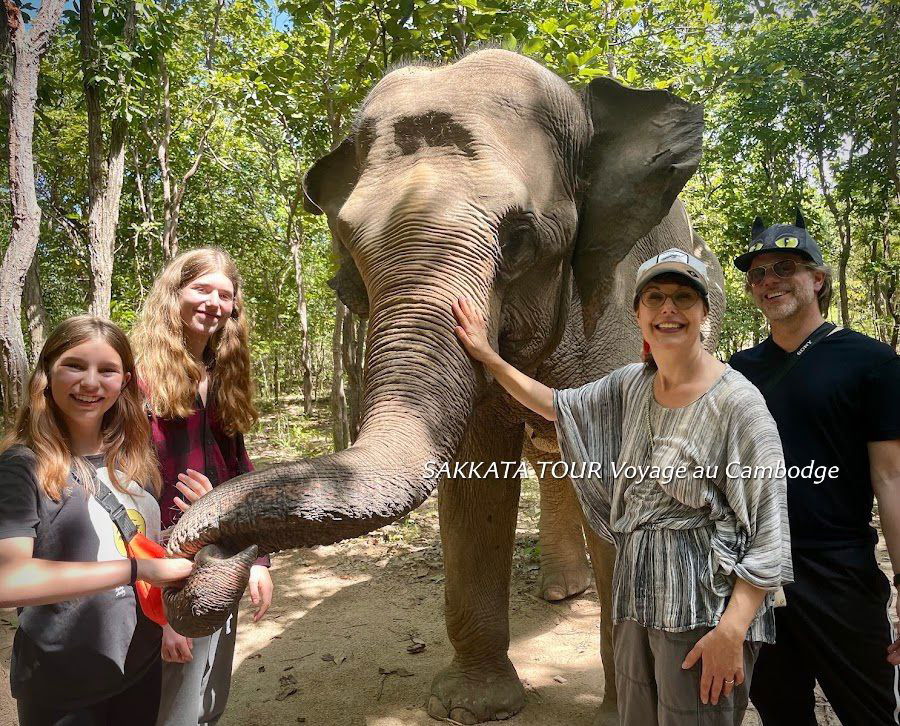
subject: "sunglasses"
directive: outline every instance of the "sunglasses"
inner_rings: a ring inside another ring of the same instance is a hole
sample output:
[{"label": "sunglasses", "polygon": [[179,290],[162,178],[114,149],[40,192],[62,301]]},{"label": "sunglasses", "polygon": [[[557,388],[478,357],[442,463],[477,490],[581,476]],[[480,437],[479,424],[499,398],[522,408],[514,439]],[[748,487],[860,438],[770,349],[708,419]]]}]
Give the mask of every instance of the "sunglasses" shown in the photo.
[{"label": "sunglasses", "polygon": [[749,285],[758,285],[764,280],[768,269],[771,268],[776,277],[784,279],[792,277],[797,271],[798,267],[803,267],[812,268],[811,264],[799,263],[794,260],[787,259],[766,265],[753,268],[746,273],[746,278]]},{"label": "sunglasses", "polygon": [[686,288],[677,291],[670,296],[657,289],[651,289],[643,291],[640,296],[640,300],[648,309],[659,309],[664,303],[667,298],[671,298],[675,306],[681,310],[686,310],[694,306],[700,300],[700,294],[695,290],[690,288]]}]

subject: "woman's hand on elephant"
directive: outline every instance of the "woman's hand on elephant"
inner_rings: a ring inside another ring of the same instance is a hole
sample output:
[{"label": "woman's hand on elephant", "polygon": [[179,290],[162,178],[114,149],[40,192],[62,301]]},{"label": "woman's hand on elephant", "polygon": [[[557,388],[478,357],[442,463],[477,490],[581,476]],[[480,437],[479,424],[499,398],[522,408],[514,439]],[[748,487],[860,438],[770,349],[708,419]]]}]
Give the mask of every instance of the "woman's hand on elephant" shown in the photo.
[{"label": "woman's hand on elephant", "polygon": [[182,512],[186,512],[190,506],[213,488],[209,479],[202,473],[189,468],[185,472],[178,475],[179,480],[174,486],[184,495],[184,499],[176,497],[172,500],[175,504]]},{"label": "woman's hand on elephant", "polygon": [[460,297],[450,306],[459,325],[455,327],[454,331],[468,353],[474,359],[484,363],[497,355],[488,341],[486,324],[480,314],[472,309],[467,298]]},{"label": "woman's hand on elephant", "polygon": [[744,682],[743,657],[744,636],[735,629],[725,628],[717,626],[701,638],[688,654],[682,664],[682,668],[687,669],[693,667],[698,660],[702,660],[702,669],[700,683],[700,698],[702,703],[718,704],[720,696],[728,697],[735,686]]},{"label": "woman's hand on elephant", "polygon": [[160,587],[172,585],[180,582],[189,576],[195,565],[192,561],[180,557],[147,559],[137,559],[138,572],[137,578],[152,585]]},{"label": "woman's hand on elephant", "polygon": [[253,619],[254,622],[258,622],[265,614],[271,605],[273,594],[274,586],[269,572],[269,568],[263,565],[253,565],[251,568],[248,588],[253,605],[257,607]]},{"label": "woman's hand on elephant", "polygon": [[178,633],[167,623],[163,627],[163,631],[161,649],[161,656],[163,661],[177,663],[186,663],[192,661],[192,651],[193,639],[182,636]]}]

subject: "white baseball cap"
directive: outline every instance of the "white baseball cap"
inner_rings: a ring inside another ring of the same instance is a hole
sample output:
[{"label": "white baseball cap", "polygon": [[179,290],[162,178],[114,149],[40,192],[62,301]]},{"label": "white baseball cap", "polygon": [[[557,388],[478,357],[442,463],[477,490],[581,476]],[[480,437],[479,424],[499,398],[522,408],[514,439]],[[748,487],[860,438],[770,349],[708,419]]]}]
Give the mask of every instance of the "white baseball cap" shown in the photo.
[{"label": "white baseball cap", "polygon": [[677,248],[671,248],[647,260],[638,267],[635,286],[635,295],[639,294],[643,287],[653,278],[665,273],[676,273],[686,277],[688,282],[698,289],[705,298],[708,294],[709,283],[707,269],[705,263],[681,249]]}]

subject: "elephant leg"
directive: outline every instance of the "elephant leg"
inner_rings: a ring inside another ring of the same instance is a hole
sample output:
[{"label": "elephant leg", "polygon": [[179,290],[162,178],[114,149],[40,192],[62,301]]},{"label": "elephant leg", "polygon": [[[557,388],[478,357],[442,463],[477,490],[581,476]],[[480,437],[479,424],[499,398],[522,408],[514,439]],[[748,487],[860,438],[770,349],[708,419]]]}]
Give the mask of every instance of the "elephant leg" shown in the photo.
[{"label": "elephant leg", "polygon": [[612,592],[612,580],[615,557],[615,546],[599,536],[584,521],[584,531],[590,554],[601,611],[601,659],[604,675],[604,699],[594,726],[617,726],[619,722],[617,710],[617,692],[616,688],[612,633],[613,623]]},{"label": "elephant leg", "polygon": [[[591,572],[585,550],[585,539],[583,534],[581,508],[568,477],[556,478],[551,472],[553,462],[558,461],[558,457],[548,454],[542,454],[526,441],[525,453],[538,475],[540,487],[540,512],[539,527],[540,571],[539,596],[548,601],[558,601],[584,592],[591,584]],[[544,475],[541,477],[541,462],[545,462]]]},{"label": "elephant leg", "polygon": [[[503,465],[497,478],[447,479],[439,485],[440,526],[445,570],[445,614],[448,636],[455,650],[453,661],[436,675],[432,683],[428,712],[432,717],[467,724],[509,718],[524,706],[524,689],[508,656],[509,636],[508,608],[511,568],[520,483],[511,464],[509,477],[504,477]],[[457,458],[458,462],[486,462],[480,468],[483,473],[491,462],[519,462],[521,455],[522,427],[510,425],[499,416],[476,409]]]}]

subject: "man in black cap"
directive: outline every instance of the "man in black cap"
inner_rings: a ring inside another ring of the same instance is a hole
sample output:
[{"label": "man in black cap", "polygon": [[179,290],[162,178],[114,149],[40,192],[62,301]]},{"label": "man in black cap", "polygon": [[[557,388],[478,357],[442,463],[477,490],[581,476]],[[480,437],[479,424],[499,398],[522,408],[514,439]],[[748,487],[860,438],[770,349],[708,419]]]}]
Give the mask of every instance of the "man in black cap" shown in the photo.
[{"label": "man in black cap", "polygon": [[763,646],[754,675],[750,695],[765,725],[815,726],[814,683],[818,681],[843,725],[900,724],[900,645],[889,620],[890,584],[875,562],[874,547],[878,535],[871,525],[873,497],[878,499],[881,524],[895,574],[900,571],[900,359],[890,347],[864,335],[825,322],[831,295],[831,273],[798,211],[796,224],[765,227],[760,217],[754,223],[749,250],[734,260],[737,268],[746,273],[746,290],[769,321],[771,334],[763,343],[734,355],[729,363],[762,390],[783,442],[787,473],[794,583],[785,587],[786,605],[776,610],[776,645]]}]

